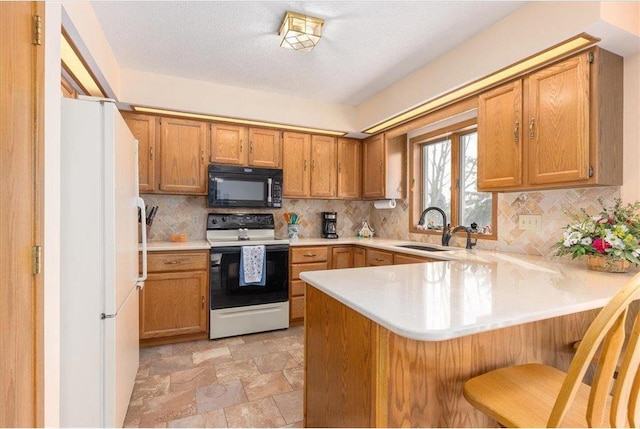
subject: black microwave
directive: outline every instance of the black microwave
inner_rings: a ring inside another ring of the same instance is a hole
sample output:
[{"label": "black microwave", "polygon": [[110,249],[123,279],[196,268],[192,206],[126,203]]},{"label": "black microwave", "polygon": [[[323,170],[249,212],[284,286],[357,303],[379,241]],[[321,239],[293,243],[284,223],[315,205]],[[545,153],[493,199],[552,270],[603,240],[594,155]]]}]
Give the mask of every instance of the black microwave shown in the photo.
[{"label": "black microwave", "polygon": [[283,173],[281,169],[256,168],[214,164],[210,164],[208,171],[208,196],[207,207],[214,208],[232,207],[249,208],[282,208],[282,189]]}]

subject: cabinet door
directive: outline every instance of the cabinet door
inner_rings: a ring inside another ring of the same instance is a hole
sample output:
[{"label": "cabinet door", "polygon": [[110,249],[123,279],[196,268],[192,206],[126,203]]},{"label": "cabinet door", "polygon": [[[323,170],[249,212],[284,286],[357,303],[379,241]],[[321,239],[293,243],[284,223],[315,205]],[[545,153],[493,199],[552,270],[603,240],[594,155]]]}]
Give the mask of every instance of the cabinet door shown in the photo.
[{"label": "cabinet door", "polygon": [[205,122],[168,118],[161,118],[160,159],[160,178],[159,189],[168,193],[191,194],[205,194],[207,189],[206,160],[205,152],[207,139],[207,126]]},{"label": "cabinet door", "polygon": [[589,179],[589,100],[590,92],[589,83],[590,71],[588,54],[583,54],[568,59],[532,74],[528,79],[529,88],[528,95],[528,127],[529,181],[533,184],[559,183],[585,180]]},{"label": "cabinet door", "polygon": [[310,136],[306,134],[297,133],[283,132],[283,193],[284,197],[309,197],[310,172]]},{"label": "cabinet door", "polygon": [[362,175],[361,170],[362,161],[360,145],[360,141],[356,139],[339,138],[337,143],[338,147],[338,171],[337,194],[338,198],[353,199],[361,198],[361,179]]},{"label": "cabinet door", "polygon": [[332,247],[331,269],[350,268],[354,267],[354,257],[353,248],[350,246],[344,246],[340,247]]},{"label": "cabinet door", "polygon": [[315,134],[311,139],[311,164],[310,195],[313,197],[319,197],[328,198],[336,196],[337,173],[337,156],[336,137],[316,136]]},{"label": "cabinet door", "polygon": [[353,266],[354,268],[365,267],[366,265],[366,250],[361,247],[357,247],[353,249],[354,258],[353,259]]},{"label": "cabinet door", "polygon": [[150,273],[141,292],[140,303],[140,339],[148,339],[206,332],[208,307],[207,303],[208,289],[207,275],[206,271],[186,271],[180,272]]},{"label": "cabinet door", "polygon": [[364,140],[363,149],[363,197],[368,199],[383,198],[385,197],[385,151],[384,135],[380,134]]},{"label": "cabinet door", "polygon": [[489,190],[522,185],[523,181],[523,173],[522,92],[522,80],[516,80],[480,95],[478,101],[478,190]]},{"label": "cabinet door", "polygon": [[394,253],[394,265],[411,264],[417,263],[434,262],[438,261],[437,259],[433,258],[417,256],[406,254],[398,253]]},{"label": "cabinet door", "polygon": [[153,116],[144,115],[128,112],[121,112],[124,119],[135,138],[138,140],[138,157],[139,179],[139,189],[142,193],[143,191],[152,192],[157,190],[156,180],[155,157],[157,134],[158,126],[157,128],[158,118]]},{"label": "cabinet door", "polygon": [[249,152],[248,165],[257,167],[268,168],[280,168],[281,164],[281,144],[280,131],[274,130],[254,128],[249,128]]},{"label": "cabinet door", "polygon": [[242,126],[223,124],[211,124],[211,141],[210,150],[212,163],[216,163],[238,165],[246,165],[248,157],[247,128]]}]

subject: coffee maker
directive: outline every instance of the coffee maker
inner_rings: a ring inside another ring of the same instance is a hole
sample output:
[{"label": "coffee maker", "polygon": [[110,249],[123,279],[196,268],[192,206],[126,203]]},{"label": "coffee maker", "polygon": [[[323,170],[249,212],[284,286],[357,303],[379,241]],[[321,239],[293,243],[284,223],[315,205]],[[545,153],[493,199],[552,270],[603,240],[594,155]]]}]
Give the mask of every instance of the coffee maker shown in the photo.
[{"label": "coffee maker", "polygon": [[322,237],[325,238],[336,239],[338,238],[336,225],[337,221],[337,212],[322,212]]}]

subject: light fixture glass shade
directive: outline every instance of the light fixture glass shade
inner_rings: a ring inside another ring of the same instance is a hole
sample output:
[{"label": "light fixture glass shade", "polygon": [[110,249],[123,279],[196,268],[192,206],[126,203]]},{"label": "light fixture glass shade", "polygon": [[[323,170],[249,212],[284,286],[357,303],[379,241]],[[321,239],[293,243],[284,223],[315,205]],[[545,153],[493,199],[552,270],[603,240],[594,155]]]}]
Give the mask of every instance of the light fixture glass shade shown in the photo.
[{"label": "light fixture glass shade", "polygon": [[324,20],[288,11],[285,16],[280,28],[279,34],[281,38],[280,47],[308,52],[312,50],[321,38],[321,32]]}]

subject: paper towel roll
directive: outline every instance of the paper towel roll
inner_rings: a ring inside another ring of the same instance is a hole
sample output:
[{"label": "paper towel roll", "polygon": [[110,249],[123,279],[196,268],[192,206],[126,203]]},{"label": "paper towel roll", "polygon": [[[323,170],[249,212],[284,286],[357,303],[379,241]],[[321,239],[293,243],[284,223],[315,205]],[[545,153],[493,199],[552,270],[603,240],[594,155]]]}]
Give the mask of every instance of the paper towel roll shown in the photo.
[{"label": "paper towel roll", "polygon": [[396,207],[396,201],[395,199],[391,199],[389,200],[379,200],[374,202],[374,207],[377,209],[392,209]]}]

